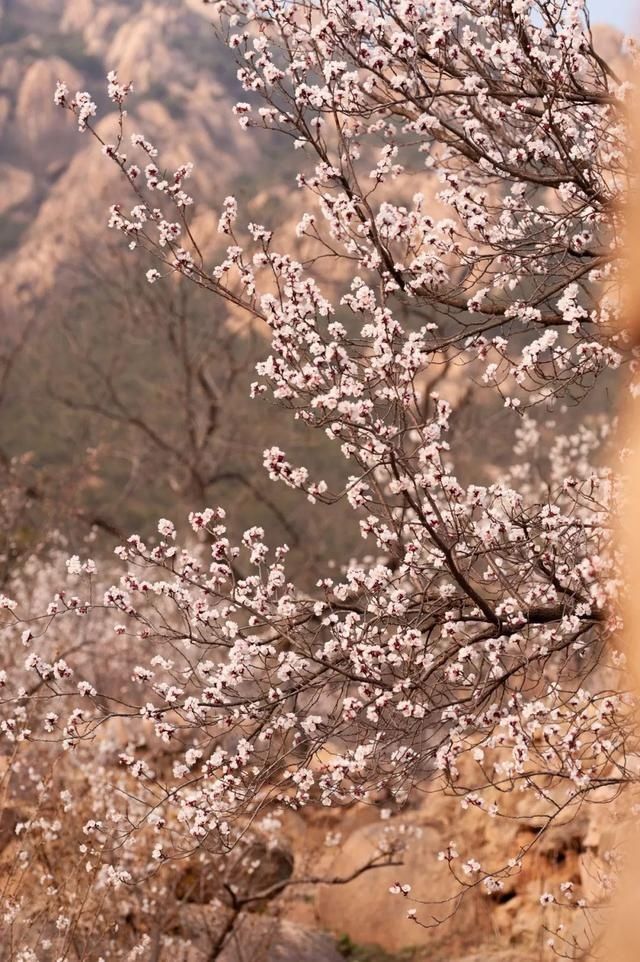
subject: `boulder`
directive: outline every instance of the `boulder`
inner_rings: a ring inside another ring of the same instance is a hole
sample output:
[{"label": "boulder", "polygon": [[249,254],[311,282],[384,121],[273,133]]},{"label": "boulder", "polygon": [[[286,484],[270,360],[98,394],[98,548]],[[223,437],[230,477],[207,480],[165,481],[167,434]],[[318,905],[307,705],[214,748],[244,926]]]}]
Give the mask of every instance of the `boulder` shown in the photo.
[{"label": "boulder", "polygon": [[[432,931],[419,926],[407,918],[407,910],[415,905],[400,895],[392,895],[389,890],[396,882],[412,884],[412,896],[425,901],[441,901],[454,893],[456,887],[445,863],[438,861],[437,854],[443,847],[443,836],[435,827],[420,823],[420,819],[404,820],[407,846],[401,857],[403,865],[374,868],[364,872],[347,884],[322,886],[317,896],[317,914],[320,924],[339,936],[346,935],[356,944],[376,944],[393,953],[414,945],[429,945],[432,941]],[[348,877],[366,865],[386,842],[391,829],[400,828],[395,819],[364,826],[354,831],[337,851],[329,875],[339,877]],[[440,915],[446,916],[453,906],[442,905]]]},{"label": "boulder", "polygon": [[344,962],[344,958],[338,951],[334,940],[323,932],[311,930],[287,921],[254,915],[247,915],[237,925],[216,962],[301,962]]},{"label": "boulder", "polygon": [[[289,879],[293,871],[294,860],[291,851],[284,845],[274,843],[257,835],[238,848],[236,857],[230,859],[230,864],[224,866],[224,877],[220,873],[220,863],[202,852],[199,860],[192,860],[180,874],[176,883],[176,896],[185,903],[205,904],[223,898],[222,882],[226,881],[241,896],[256,896],[274,889],[278,890],[279,884]],[[262,900],[250,903],[251,910],[259,910],[264,904]]]},{"label": "boulder", "polygon": [[223,918],[216,907],[189,906],[187,911],[181,913],[179,934],[164,939],[160,959],[164,962],[344,962],[344,956],[340,954],[333,939],[325,933],[266,915],[246,914],[237,919],[220,952],[215,948],[222,932],[221,923]]}]

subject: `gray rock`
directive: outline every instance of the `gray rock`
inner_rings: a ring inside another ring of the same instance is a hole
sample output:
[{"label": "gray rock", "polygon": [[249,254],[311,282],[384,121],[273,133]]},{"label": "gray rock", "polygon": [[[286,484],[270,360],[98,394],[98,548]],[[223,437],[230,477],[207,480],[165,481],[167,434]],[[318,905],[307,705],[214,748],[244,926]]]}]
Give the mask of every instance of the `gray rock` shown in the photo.
[{"label": "gray rock", "polygon": [[325,933],[308,929],[293,923],[263,916],[247,915],[239,922],[216,962],[344,962],[343,956],[338,952],[334,940]]}]

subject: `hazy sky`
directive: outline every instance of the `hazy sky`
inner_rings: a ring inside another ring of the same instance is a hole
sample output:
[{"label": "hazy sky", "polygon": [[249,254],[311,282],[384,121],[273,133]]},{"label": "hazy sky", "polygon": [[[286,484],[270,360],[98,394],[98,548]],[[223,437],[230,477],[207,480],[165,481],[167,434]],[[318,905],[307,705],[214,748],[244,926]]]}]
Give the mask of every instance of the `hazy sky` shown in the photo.
[{"label": "hazy sky", "polygon": [[634,25],[637,29],[640,18],[640,0],[588,0],[588,5],[591,11],[592,22],[606,22],[622,28],[630,29]]}]

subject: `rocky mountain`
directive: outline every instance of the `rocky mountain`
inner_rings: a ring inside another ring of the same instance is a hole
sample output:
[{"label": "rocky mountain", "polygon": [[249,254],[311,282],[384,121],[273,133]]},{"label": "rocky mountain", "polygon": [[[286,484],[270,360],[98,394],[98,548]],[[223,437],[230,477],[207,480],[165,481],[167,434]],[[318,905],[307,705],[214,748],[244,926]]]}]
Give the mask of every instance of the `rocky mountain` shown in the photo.
[{"label": "rocky mountain", "polygon": [[114,173],[89,138],[80,136],[72,121],[53,106],[52,96],[56,81],[63,78],[71,90],[90,90],[99,107],[98,131],[108,136],[114,125],[113,107],[105,97],[105,75],[111,68],[133,82],[135,91],[130,110],[131,130],[139,128],[161,145],[167,164],[194,161],[197,192],[208,204],[223,196],[238,178],[238,156],[245,172],[260,167],[262,179],[269,171],[260,155],[261,147],[273,153],[274,143],[259,144],[240,129],[230,112],[237,90],[235,67],[227,50],[215,37],[206,9],[192,0],[174,3],[163,0],[130,0],[126,3],[74,0],[6,0],[0,14],[0,169],[3,185],[0,201],[0,250],[2,283],[8,303],[38,300],[51,288],[61,264],[73,256],[74,234],[104,232],[107,205],[117,196]]}]

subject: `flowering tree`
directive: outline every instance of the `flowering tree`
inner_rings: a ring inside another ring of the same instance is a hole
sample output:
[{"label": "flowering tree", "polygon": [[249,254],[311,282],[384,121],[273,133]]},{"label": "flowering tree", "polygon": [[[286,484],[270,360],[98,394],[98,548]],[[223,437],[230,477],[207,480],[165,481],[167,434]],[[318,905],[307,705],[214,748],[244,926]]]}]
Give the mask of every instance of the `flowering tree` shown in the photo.
[{"label": "flowering tree", "polygon": [[[572,403],[610,383],[629,353],[618,319],[621,203],[627,186],[623,105],[629,87],[597,53],[581,0],[322,0],[318,3],[242,0],[221,4],[220,31],[239,59],[238,76],[248,97],[234,108],[240,124],[289,134],[301,157],[298,186],[310,204],[298,225],[294,253],[279,252],[273,231],[257,223],[242,227],[235,198],[227,198],[217,228],[227,249],[211,264],[190,228],[189,165],[163,172],[156,148],[137,132],[125,148],[127,85],[110,73],[108,94],[120,112],[113,143],[105,143],[94,127],[91,95],[58,85],[55,96],[120,169],[135,201],[112,207],[109,225],[157,258],[147,281],[169,285],[178,273],[271,329],[271,354],[258,364],[253,396],[270,396],[309,428],[326,432],[346,460],[344,487],[335,491],[273,445],[263,452],[268,477],[327,505],[348,500],[370,554],[319,575],[314,593],[302,592],[286,568],[287,546],[271,547],[262,528],[249,527],[238,545],[230,543],[222,508],[195,509],[188,520],[196,536],[182,546],[172,521],[161,520],[157,544],[133,536],[117,553],[126,571],[100,598],[92,566],[70,559],[78,594],[57,593],[45,617],[27,619],[5,598],[11,626],[31,649],[25,668],[40,682],[27,707],[21,672],[5,683],[10,737],[61,739],[69,751],[97,737],[108,720],[125,719],[126,731],[175,748],[171,770],[159,770],[133,738],[119,753],[122,787],[100,829],[113,841],[112,881],[131,880],[116,855],[153,827],[157,863],[198,850],[230,852],[257,817],[274,807],[384,800],[399,809],[427,780],[490,815],[510,814],[510,794],[525,792],[525,816],[549,824],[593,796],[613,794],[631,778],[628,702],[618,694],[621,657],[604,644],[619,625],[607,609],[621,585],[608,540],[617,480],[603,464],[611,422],[597,413],[577,425]],[[111,612],[129,671],[115,672],[101,690],[89,676],[74,680],[74,666],[43,654],[49,634],[67,631],[78,615],[103,617]],[[442,851],[459,886],[449,908],[470,888],[498,891],[520,866],[528,844],[491,866],[451,844]],[[451,374],[471,385],[486,428],[471,464],[456,433],[456,408],[444,397]],[[491,418],[508,437],[508,463],[488,433]],[[418,924],[433,925],[443,915],[416,905],[409,914]],[[318,280],[329,259],[332,283]],[[409,898],[409,879],[393,888]]]},{"label": "flowering tree", "polygon": [[[66,370],[54,372],[51,399],[77,416],[97,419],[99,426],[90,437],[114,456],[104,424],[110,427],[129,482],[128,507],[142,497],[145,507],[162,497],[188,505],[205,503],[210,493],[223,485],[235,487],[244,498],[261,505],[273,524],[280,524],[294,546],[300,541],[296,526],[251,478],[246,450],[261,450],[246,428],[248,404],[246,382],[264,340],[251,324],[231,326],[224,316],[213,318],[201,293],[186,280],[167,291],[149,285],[134,265],[125,263],[122,256],[102,256],[99,264],[83,268],[83,281],[88,273],[90,293],[69,297],[61,306],[62,320],[54,328],[52,339],[64,342]],[[104,325],[108,332],[108,342],[95,335]],[[243,446],[238,454],[237,437],[244,429]],[[117,490],[117,501],[122,502],[122,492]]]}]

